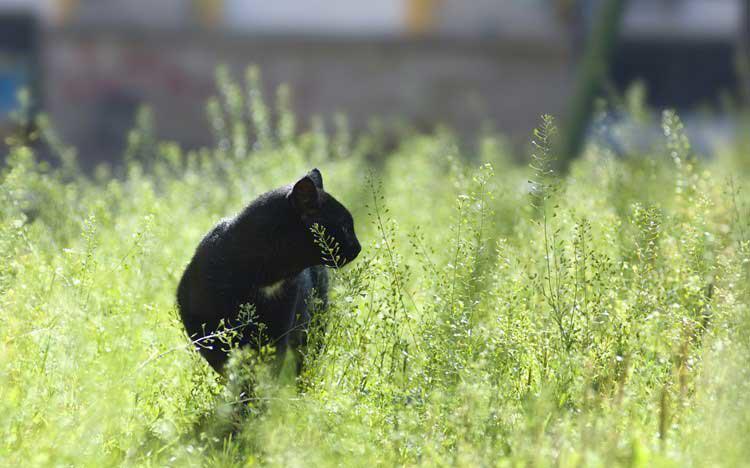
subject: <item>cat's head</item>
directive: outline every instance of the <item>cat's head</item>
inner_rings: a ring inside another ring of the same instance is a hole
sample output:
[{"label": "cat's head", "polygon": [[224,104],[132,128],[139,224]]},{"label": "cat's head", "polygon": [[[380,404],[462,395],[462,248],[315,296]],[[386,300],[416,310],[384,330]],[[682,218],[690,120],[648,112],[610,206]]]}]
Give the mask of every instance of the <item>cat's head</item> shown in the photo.
[{"label": "cat's head", "polygon": [[[349,211],[338,201],[324,190],[322,176],[318,169],[314,169],[294,183],[288,193],[287,197],[293,208],[299,216],[305,229],[309,232],[309,238],[313,244],[315,253],[323,264],[333,267],[339,267],[354,260],[361,251],[361,247],[354,230],[353,219]],[[322,250],[320,244],[315,242],[316,235],[312,231],[323,232],[330,247],[338,246],[338,259],[334,260]]]}]

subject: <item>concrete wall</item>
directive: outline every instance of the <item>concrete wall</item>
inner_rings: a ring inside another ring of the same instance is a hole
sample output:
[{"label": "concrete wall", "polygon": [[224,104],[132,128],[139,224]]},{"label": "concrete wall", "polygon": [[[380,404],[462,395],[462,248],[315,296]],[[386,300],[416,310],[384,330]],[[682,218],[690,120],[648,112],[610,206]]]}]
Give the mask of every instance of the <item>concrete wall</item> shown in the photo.
[{"label": "concrete wall", "polygon": [[214,92],[213,77],[216,64],[226,63],[240,75],[246,64],[259,64],[269,95],[282,81],[291,85],[294,95],[294,106],[304,125],[313,113],[329,117],[338,110],[350,115],[354,129],[362,128],[371,117],[404,117],[425,127],[443,122],[469,135],[477,131],[484,119],[490,119],[498,129],[512,136],[516,142],[526,142],[541,113],[560,114],[571,87],[570,65],[564,43],[502,42],[467,40],[431,40],[411,41],[404,39],[358,40],[261,38],[227,34],[91,29],[62,29],[45,32],[43,48],[45,106],[65,139],[80,148],[82,160],[92,161],[114,157],[122,152],[126,131],[132,124],[134,111],[140,103],[152,104],[160,136],[179,141],[189,148],[212,143],[204,110],[206,99]]},{"label": "concrete wall", "polygon": [[439,0],[437,10],[438,20],[436,26],[436,33],[454,37],[480,37],[495,38],[514,37],[518,39],[557,40],[562,33],[562,27],[553,2],[549,0],[505,0],[500,2],[496,0],[473,0],[469,3],[465,0]]},{"label": "concrete wall", "polygon": [[94,24],[99,26],[125,24],[142,26],[146,27],[173,28],[190,25],[192,20],[193,9],[190,1],[176,0],[77,0],[77,7],[74,15],[68,20],[75,23]]}]

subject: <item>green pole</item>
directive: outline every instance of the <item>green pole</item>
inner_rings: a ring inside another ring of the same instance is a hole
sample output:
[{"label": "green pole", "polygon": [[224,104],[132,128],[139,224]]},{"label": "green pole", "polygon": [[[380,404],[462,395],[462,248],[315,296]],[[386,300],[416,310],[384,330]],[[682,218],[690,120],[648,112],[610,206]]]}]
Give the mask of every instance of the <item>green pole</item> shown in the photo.
[{"label": "green pole", "polygon": [[587,41],[579,70],[579,74],[567,117],[563,122],[558,160],[562,170],[566,170],[572,160],[579,156],[583,148],[585,136],[594,106],[594,101],[608,75],[611,59],[619,33],[625,6],[627,0],[603,0],[596,13],[596,19]]}]

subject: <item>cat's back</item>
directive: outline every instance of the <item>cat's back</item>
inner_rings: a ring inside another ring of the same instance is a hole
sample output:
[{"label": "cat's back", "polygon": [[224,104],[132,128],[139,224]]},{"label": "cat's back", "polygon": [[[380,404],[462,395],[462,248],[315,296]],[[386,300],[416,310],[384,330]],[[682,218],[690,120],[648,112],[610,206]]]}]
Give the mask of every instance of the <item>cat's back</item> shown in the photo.
[{"label": "cat's back", "polygon": [[196,255],[205,250],[214,248],[221,244],[221,242],[225,239],[232,220],[231,218],[223,218],[212,228],[208,232],[203,238],[196,249]]},{"label": "cat's back", "polygon": [[221,245],[226,238],[226,235],[232,219],[226,218],[221,220],[209,230],[199,243],[193,255],[180,280],[177,291],[177,300],[181,310],[187,309],[191,301],[189,296],[191,289],[191,283],[196,279],[195,277],[199,270],[204,270],[211,267],[210,263],[223,258]]}]

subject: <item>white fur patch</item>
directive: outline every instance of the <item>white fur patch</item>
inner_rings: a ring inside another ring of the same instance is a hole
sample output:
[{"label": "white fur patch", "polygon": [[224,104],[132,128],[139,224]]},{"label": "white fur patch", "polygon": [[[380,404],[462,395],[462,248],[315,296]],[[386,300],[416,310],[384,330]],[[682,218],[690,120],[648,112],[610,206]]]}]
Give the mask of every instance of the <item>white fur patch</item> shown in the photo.
[{"label": "white fur patch", "polygon": [[281,280],[277,282],[270,285],[261,287],[260,292],[263,297],[268,299],[275,298],[280,295],[283,290],[284,285],[285,281]]}]

